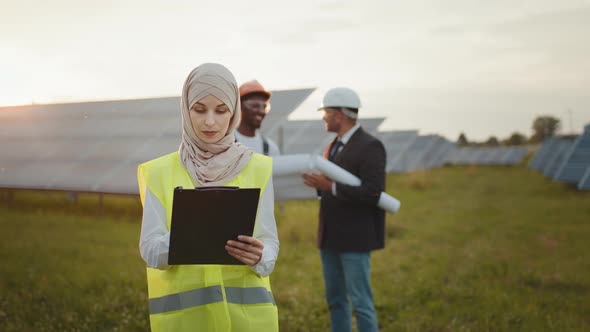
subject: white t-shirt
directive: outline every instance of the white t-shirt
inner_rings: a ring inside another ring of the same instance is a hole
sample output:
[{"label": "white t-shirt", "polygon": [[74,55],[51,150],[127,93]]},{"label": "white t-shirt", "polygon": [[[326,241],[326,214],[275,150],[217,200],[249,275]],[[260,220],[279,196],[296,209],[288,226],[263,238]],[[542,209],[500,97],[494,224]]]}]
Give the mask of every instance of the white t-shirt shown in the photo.
[{"label": "white t-shirt", "polygon": [[[234,130],[234,134],[238,142],[239,142],[253,149],[256,153],[263,154],[263,142],[262,137],[258,130],[255,132],[255,136],[251,137],[245,136],[241,134],[238,130]],[[280,155],[280,151],[277,145],[269,138],[265,137],[269,145],[268,156],[272,157]]]}]

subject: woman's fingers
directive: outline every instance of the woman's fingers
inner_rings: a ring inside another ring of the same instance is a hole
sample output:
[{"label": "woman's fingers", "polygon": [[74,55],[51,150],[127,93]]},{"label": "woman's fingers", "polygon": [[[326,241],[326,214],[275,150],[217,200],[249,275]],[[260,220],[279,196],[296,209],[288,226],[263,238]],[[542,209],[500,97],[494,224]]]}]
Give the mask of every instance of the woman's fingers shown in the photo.
[{"label": "woman's fingers", "polygon": [[226,245],[226,249],[230,255],[246,265],[253,266],[257,264],[260,260],[260,256],[248,254],[246,254],[243,252],[236,251],[236,250]]},{"label": "woman's fingers", "polygon": [[249,266],[254,266],[256,265],[258,261],[254,259],[251,259],[232,252],[228,250],[228,254],[243,263]]},{"label": "woman's fingers", "polygon": [[258,252],[245,250],[238,248],[234,246],[230,243],[229,242],[226,246],[226,250],[231,254],[233,254],[244,258],[253,260],[257,262],[260,258],[262,254],[262,251]]},{"label": "woman's fingers", "polygon": [[239,235],[238,238],[239,241],[252,245],[261,249],[263,249],[264,245],[263,244],[261,241],[251,236]]},{"label": "woman's fingers", "polygon": [[245,264],[252,266],[256,265],[260,260],[262,255],[262,251],[264,247],[263,243],[255,238],[248,236],[240,235],[238,237],[239,241],[229,240],[225,247],[229,254]]}]

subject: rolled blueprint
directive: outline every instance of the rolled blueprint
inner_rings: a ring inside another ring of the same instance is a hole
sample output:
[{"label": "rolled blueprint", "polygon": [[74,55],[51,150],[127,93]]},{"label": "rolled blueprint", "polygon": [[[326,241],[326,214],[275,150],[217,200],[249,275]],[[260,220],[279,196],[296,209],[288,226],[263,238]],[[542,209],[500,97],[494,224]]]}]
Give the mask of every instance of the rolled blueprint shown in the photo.
[{"label": "rolled blueprint", "polygon": [[[339,183],[353,186],[357,186],[361,185],[361,180],[344,169],[320,156],[304,154],[297,154],[293,155],[286,155],[273,157],[273,177],[276,179],[283,177],[310,172],[319,172]],[[400,201],[385,192],[382,192],[379,199],[378,206],[389,212],[394,213],[398,211],[401,205]]]},{"label": "rolled blueprint", "polygon": [[287,175],[300,174],[306,173],[314,170],[314,159],[311,155],[305,154],[294,154],[290,155],[284,155],[273,157],[273,177],[278,177]]}]

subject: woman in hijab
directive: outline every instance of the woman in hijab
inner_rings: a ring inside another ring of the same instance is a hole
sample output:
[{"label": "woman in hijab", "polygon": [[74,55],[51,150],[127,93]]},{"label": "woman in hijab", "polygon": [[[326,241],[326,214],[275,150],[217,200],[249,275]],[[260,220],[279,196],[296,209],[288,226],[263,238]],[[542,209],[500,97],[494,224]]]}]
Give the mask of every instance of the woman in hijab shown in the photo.
[{"label": "woman in hijab", "polygon": [[[222,65],[207,63],[197,67],[188,76],[184,84],[181,99],[181,107],[183,132],[179,151],[155,159],[140,165],[138,169],[138,179],[143,207],[143,216],[140,240],[140,252],[147,265],[150,323],[152,331],[278,331],[278,319],[277,310],[270,287],[268,275],[273,271],[279,248],[274,212],[274,197],[271,174],[271,160],[236,142],[233,132],[240,119],[240,108],[238,86],[232,73]],[[173,187],[214,186],[220,185],[259,188],[261,192],[253,236],[240,235],[237,239],[227,239],[226,252],[246,265],[168,265],[168,258]]]}]

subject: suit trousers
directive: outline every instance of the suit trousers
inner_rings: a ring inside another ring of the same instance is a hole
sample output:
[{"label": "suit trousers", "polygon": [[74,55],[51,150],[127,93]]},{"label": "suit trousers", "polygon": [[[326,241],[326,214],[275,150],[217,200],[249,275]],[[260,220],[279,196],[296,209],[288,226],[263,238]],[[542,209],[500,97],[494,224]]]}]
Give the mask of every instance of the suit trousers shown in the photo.
[{"label": "suit trousers", "polygon": [[321,248],[321,256],[325,287],[325,295],[329,307],[331,323],[331,331],[340,332],[352,331],[351,304],[357,321],[357,328],[359,332],[369,332],[379,331],[370,282],[370,252],[347,252],[341,253]]}]

